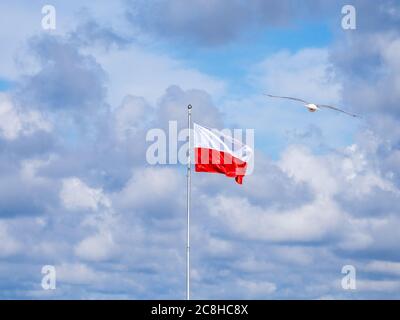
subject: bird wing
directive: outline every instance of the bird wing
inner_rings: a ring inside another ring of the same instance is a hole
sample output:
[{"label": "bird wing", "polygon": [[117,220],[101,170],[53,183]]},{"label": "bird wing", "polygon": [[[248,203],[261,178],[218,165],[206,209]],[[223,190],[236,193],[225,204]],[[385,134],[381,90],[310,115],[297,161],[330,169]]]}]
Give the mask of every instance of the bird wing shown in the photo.
[{"label": "bird wing", "polygon": [[268,94],[265,94],[266,96],[274,98],[288,99],[291,100],[302,102],[306,104],[308,104],[308,102],[304,100],[297,98],[292,97],[280,96],[276,96]]},{"label": "bird wing", "polygon": [[323,108],[327,108],[341,112],[353,117],[361,117],[355,114],[350,113],[335,107],[328,105],[319,105],[319,104],[316,106]]}]

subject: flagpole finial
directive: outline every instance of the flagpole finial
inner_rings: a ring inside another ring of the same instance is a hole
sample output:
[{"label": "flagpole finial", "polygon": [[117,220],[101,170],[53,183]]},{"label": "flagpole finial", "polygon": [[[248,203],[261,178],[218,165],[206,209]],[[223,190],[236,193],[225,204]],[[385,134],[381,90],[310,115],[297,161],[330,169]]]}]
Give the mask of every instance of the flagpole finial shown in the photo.
[{"label": "flagpole finial", "polygon": [[192,105],[190,103],[187,107],[189,110],[192,109]]}]

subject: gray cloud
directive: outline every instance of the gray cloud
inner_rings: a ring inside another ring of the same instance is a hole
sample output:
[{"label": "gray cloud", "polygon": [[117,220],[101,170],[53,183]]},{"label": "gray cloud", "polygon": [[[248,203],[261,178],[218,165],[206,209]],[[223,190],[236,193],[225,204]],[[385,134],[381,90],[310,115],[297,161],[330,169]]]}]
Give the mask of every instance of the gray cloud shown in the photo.
[{"label": "gray cloud", "polygon": [[318,1],[308,2],[299,6],[298,2],[293,0],[273,1],[254,0],[245,2],[240,0],[226,1],[208,1],[206,5],[200,0],[188,2],[179,0],[169,1],[159,0],[151,3],[147,1],[127,1],[127,16],[133,25],[138,26],[146,33],[152,33],[168,39],[176,38],[184,41],[206,45],[220,45],[229,42],[243,34],[243,31],[250,29],[254,31],[258,28],[282,26],[287,26],[300,16],[310,13],[309,9],[318,6]]},{"label": "gray cloud", "polygon": [[331,59],[338,71],[338,75],[343,83],[343,95],[345,102],[353,106],[357,110],[362,113],[378,113],[389,114],[398,117],[400,112],[397,103],[399,96],[399,91],[397,87],[399,80],[399,66],[397,62],[397,57],[400,46],[399,36],[395,34],[383,34],[378,32],[371,34],[360,34],[354,33],[345,44],[341,42],[337,44],[336,49],[332,54]]},{"label": "gray cloud", "polygon": [[[341,28],[342,6],[349,4],[346,0],[332,1],[312,0],[301,4],[297,1],[289,0],[273,0],[269,1],[253,0],[244,2],[239,0],[229,1],[208,1],[207,6],[201,1],[186,2],[179,0],[167,1],[160,0],[150,3],[146,1],[126,1],[128,20],[135,26],[139,26],[144,33],[153,34],[166,39],[177,39],[186,42],[210,46],[226,44],[242,36],[248,32],[264,30],[271,28],[282,28],[293,26],[301,19],[306,19],[323,22],[329,25],[335,32]],[[399,26],[400,22],[400,17],[398,5],[395,0],[388,0],[372,5],[372,1],[355,0],[351,4],[357,9],[357,18],[358,32],[370,32],[376,30],[388,31]]]},{"label": "gray cloud", "polygon": [[101,108],[105,94],[105,74],[100,65],[96,63],[95,59],[90,56],[81,54],[73,44],[60,37],[48,36],[41,36],[31,39],[29,42],[30,53],[36,58],[39,64],[40,71],[26,78],[22,87],[20,96],[24,105],[31,105],[32,101],[36,102],[36,107],[50,109],[53,111],[72,110],[70,111],[82,112],[84,108]]},{"label": "gray cloud", "polygon": [[100,25],[95,19],[91,18],[87,18],[87,20],[79,24],[74,31],[69,34],[70,41],[76,45],[83,47],[87,47],[99,45],[107,50],[111,49],[113,47],[120,48],[118,49],[124,48],[135,40],[130,36],[121,35],[120,33],[113,28],[109,26]]},{"label": "gray cloud", "polygon": [[222,114],[214,104],[210,95],[206,92],[202,90],[196,89],[184,91],[178,86],[174,85],[167,88],[165,95],[161,97],[156,114],[156,123],[153,125],[164,127],[168,124],[168,121],[178,121],[178,130],[187,127],[187,108],[188,104],[193,104],[192,114],[193,112],[193,118],[200,123],[208,123],[209,126],[220,127],[222,123]]}]

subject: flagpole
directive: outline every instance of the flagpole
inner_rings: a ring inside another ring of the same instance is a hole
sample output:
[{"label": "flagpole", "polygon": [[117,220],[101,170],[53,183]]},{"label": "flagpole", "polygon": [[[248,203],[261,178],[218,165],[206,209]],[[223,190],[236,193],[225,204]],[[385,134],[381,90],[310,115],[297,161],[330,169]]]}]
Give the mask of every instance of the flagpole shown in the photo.
[{"label": "flagpole", "polygon": [[188,121],[189,143],[188,153],[187,172],[187,235],[186,258],[186,299],[190,301],[190,216],[191,194],[191,133],[190,135],[191,129],[191,113],[192,105],[189,104],[187,107],[188,109]]}]

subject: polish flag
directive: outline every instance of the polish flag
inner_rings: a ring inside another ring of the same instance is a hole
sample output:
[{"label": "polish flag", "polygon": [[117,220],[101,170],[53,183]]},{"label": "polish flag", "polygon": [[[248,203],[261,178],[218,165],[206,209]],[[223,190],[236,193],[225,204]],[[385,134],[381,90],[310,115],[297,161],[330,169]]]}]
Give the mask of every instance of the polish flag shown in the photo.
[{"label": "polish flag", "polygon": [[194,123],[194,141],[195,163],[195,172],[201,172],[220,173],[224,174],[228,177],[234,178],[238,184],[242,184],[243,178],[246,174],[248,162],[253,153],[252,149],[248,146],[233,138],[217,130],[204,127]]}]

